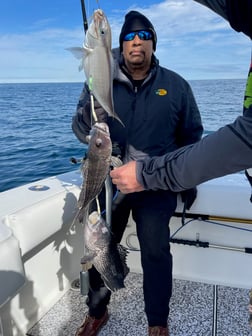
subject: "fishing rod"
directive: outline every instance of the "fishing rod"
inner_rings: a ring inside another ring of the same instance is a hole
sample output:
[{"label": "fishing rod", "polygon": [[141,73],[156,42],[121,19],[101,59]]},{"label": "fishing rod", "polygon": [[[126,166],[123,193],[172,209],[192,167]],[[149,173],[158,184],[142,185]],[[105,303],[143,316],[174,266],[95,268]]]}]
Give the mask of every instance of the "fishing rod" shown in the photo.
[{"label": "fishing rod", "polygon": [[[105,182],[106,200],[106,220],[109,225],[111,224],[111,205],[112,187],[111,182],[109,177],[107,177]],[[94,97],[92,91],[92,79],[89,79],[90,98],[91,108],[92,115],[95,122],[97,122],[98,121],[94,106]],[[88,25],[86,11],[85,4],[84,0],[81,0],[81,4],[83,21],[84,31],[86,35],[88,29]],[[73,163],[77,163],[76,159],[75,158],[71,158],[71,162]]]},{"label": "fishing rod", "polygon": [[[93,117],[95,122],[99,121],[97,119],[97,118],[94,107],[94,99],[92,91],[92,78],[90,78],[89,81],[90,97],[91,109],[92,115]],[[84,0],[81,0],[82,15],[83,19],[83,24],[85,35],[87,32],[88,28],[88,24],[86,12],[85,4]]]},{"label": "fishing rod", "polygon": [[[106,220],[110,227],[111,223],[111,204],[112,188],[112,184],[111,180],[109,176],[108,175],[105,182],[106,202]],[[90,99],[92,116],[95,122],[97,122],[98,121],[94,105],[94,100],[92,82],[92,78],[89,78],[89,79]],[[88,29],[88,25],[86,11],[85,4],[84,0],[81,0],[81,4],[83,21],[84,31],[86,35]],[[80,162],[74,158],[71,158],[70,161],[75,164]],[[98,203],[97,201],[97,205],[98,207]]]},{"label": "fishing rod", "polygon": [[[77,281],[79,284],[80,293],[84,296],[88,294],[89,288],[89,275],[88,271],[91,267],[92,265],[89,263],[85,264],[82,264],[82,269],[80,272],[80,276],[78,280]],[[85,35],[88,29],[88,24],[87,20],[85,4],[84,0],[81,0],[82,15],[84,31]],[[71,162],[75,164],[83,162],[83,160],[77,160],[74,158],[70,158]],[[84,248],[84,256],[86,251],[85,250],[85,245]]]},{"label": "fishing rod", "polygon": [[[205,214],[186,213],[185,217],[188,218],[202,220],[220,221],[237,223],[246,224],[252,224],[252,220],[250,219],[238,218],[219,216],[213,216]],[[183,213],[175,212],[173,216],[176,217],[183,217]]]},{"label": "fishing rod", "polygon": [[81,4],[82,12],[83,22],[84,32],[86,33],[88,29],[88,25],[86,13],[85,4],[84,0],[81,0]]},{"label": "fishing rod", "polygon": [[171,243],[184,245],[191,246],[206,248],[212,248],[225,250],[239,252],[250,254],[252,254],[252,248],[248,247],[241,248],[241,247],[228,246],[215,244],[211,244],[211,243],[198,240],[179,239],[171,238],[170,241]]},{"label": "fishing rod", "polygon": [[[180,229],[179,229],[171,236],[170,243],[180,244],[183,245],[199,247],[204,248],[212,248],[225,250],[245,253],[252,254],[252,248],[250,247],[239,247],[229,246],[214,244],[205,241],[201,241],[197,238],[196,240],[183,239],[179,239],[173,238]],[[187,213],[185,218],[191,218],[190,222],[194,220],[199,220],[209,222],[215,224],[222,225],[224,224],[220,224],[213,222],[213,220],[221,222],[222,221],[226,222],[230,222],[244,224],[252,224],[252,220],[241,218],[237,218],[217,216],[212,216],[204,214],[201,214]],[[176,217],[182,217],[182,219],[184,215],[185,214],[176,212],[174,215]],[[182,223],[182,229],[185,224],[183,225]],[[250,231],[251,233],[251,230],[247,230]],[[239,229],[242,230],[244,229]]]},{"label": "fishing rod", "polygon": [[[252,248],[248,247],[243,247],[227,246],[223,245],[215,244],[205,241],[200,241],[199,239],[195,240],[183,239],[178,239],[172,238],[168,241],[171,243],[181,245],[191,246],[203,248],[211,248],[224,250],[231,251],[239,252],[248,254],[252,254]],[[130,251],[140,251],[140,248],[136,247],[131,241],[132,238],[137,238],[137,234],[134,232],[135,233],[130,233],[126,238],[126,244]]]},{"label": "fishing rod", "polygon": [[[88,294],[89,288],[89,275],[88,270],[93,266],[89,262],[87,263],[81,263],[82,269],[81,268],[79,279],[74,280],[72,283],[71,287],[74,289],[79,289],[82,296],[83,295],[84,296]],[[88,29],[88,25],[86,11],[85,4],[84,0],[81,0],[81,5],[83,22],[84,32],[86,34]],[[84,159],[77,159],[71,156],[70,161],[73,164],[78,164],[83,163]],[[84,243],[84,256],[86,253],[86,248]]]}]

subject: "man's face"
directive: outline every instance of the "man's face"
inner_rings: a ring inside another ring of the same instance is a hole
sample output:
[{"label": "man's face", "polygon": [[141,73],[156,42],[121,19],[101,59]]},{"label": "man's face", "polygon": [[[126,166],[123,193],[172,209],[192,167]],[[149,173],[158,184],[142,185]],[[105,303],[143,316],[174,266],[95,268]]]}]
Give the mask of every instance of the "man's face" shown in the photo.
[{"label": "man's face", "polygon": [[123,40],[123,54],[126,66],[131,69],[144,68],[148,67],[149,68],[151,61],[153,50],[153,43],[152,39],[145,39],[147,40],[142,39],[136,34],[132,40],[127,41]]}]

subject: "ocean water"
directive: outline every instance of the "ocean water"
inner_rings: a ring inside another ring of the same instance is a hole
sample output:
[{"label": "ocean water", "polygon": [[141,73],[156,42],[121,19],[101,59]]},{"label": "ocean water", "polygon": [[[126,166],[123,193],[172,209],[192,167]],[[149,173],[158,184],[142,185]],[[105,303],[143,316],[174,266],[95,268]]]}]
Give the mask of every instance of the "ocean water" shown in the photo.
[{"label": "ocean water", "polygon": [[[0,168],[0,192],[12,188],[47,177],[77,169],[70,161],[71,157],[81,158],[86,150],[85,146],[79,142],[72,132],[71,127],[71,120],[76,109],[76,105],[83,86],[83,83],[44,83],[30,84],[0,84],[0,123],[1,127],[0,144],[1,153]],[[242,113],[243,98],[246,83],[246,79],[237,79],[233,80],[195,80],[190,82],[192,88],[202,116],[205,133],[206,135],[231,122]]]}]

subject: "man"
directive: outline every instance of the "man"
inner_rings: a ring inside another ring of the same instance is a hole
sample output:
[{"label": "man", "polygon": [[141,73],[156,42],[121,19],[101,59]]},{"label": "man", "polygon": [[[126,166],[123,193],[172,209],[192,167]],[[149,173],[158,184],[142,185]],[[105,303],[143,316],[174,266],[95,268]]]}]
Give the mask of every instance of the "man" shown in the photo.
[{"label": "man", "polygon": [[[157,39],[155,30],[151,22],[147,18],[137,11],[131,11],[126,16],[120,35],[120,52],[117,56],[118,70],[113,83],[113,89],[115,110],[125,126],[124,128],[117,120],[109,117],[105,118],[101,108],[96,110],[99,121],[107,121],[114,146],[120,149],[124,162],[147,157],[159,156],[188,144],[194,143],[200,139],[203,129],[199,112],[189,84],[177,74],[160,66],[154,54],[156,47]],[[131,212],[136,225],[141,251],[141,260],[143,271],[143,287],[146,313],[148,322],[148,336],[168,336],[167,320],[169,312],[169,303],[172,291],[172,258],[169,246],[169,228],[168,223],[176,208],[177,195],[170,191],[145,191],[140,193],[135,193],[125,196],[112,212],[112,231],[116,241],[120,242]],[[111,293],[104,285],[98,272],[93,268],[89,271],[90,287],[87,302],[90,311],[75,335],[82,336],[95,336],[108,319],[107,307]],[[77,137],[84,143],[90,128],[90,105],[86,86],[85,86],[72,126]],[[195,198],[195,190],[191,190],[189,200],[188,208]]]},{"label": "man", "polygon": [[[163,156],[154,158],[147,158],[143,160],[133,161],[111,172],[112,180],[122,192],[127,193],[145,190],[156,190],[161,189],[165,190],[180,191],[197,185],[208,180],[232,173],[247,169],[246,175],[252,185],[251,166],[252,168],[252,70],[250,68],[245,95],[243,115],[237,118],[233,123],[222,128],[216,132],[204,138],[196,144],[178,150],[173,153],[169,153]],[[252,0],[195,0],[210,8],[222,16],[229,21],[231,26],[238,32],[242,32],[252,38]]]}]

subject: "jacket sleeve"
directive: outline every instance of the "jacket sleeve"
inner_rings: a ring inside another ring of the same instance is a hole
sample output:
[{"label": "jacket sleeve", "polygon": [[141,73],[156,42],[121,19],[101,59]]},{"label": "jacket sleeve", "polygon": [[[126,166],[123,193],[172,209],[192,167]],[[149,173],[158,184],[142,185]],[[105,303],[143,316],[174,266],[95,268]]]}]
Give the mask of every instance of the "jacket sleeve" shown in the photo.
[{"label": "jacket sleeve", "polygon": [[194,0],[206,6],[224,18],[229,21],[230,24],[233,29],[239,32],[243,32],[251,38],[252,38],[252,0],[198,0]]},{"label": "jacket sleeve", "polygon": [[87,86],[85,85],[79,99],[76,112],[72,119],[72,129],[74,133],[79,140],[84,143],[87,143],[86,138],[87,134],[88,135],[91,128],[90,106],[90,97]]},{"label": "jacket sleeve", "polygon": [[233,0],[226,0],[227,7],[228,19],[232,28],[239,32],[243,32],[251,38],[252,38],[252,0],[245,0],[241,1]]},{"label": "jacket sleeve", "polygon": [[252,139],[251,116],[241,116],[236,119],[234,123],[224,126],[217,131],[205,137],[197,143],[183,147],[175,151],[159,157],[148,158],[137,161],[136,173],[138,182],[143,185],[145,189],[152,190],[164,189],[179,192],[183,190],[191,188],[208,180],[225,175],[234,173],[252,167],[252,157],[251,153],[252,143]]},{"label": "jacket sleeve", "polygon": [[[228,20],[227,14],[226,1],[227,0],[193,0],[195,1],[203,5],[204,5],[212,10],[227,20]],[[234,0],[236,1],[238,0]]]}]

